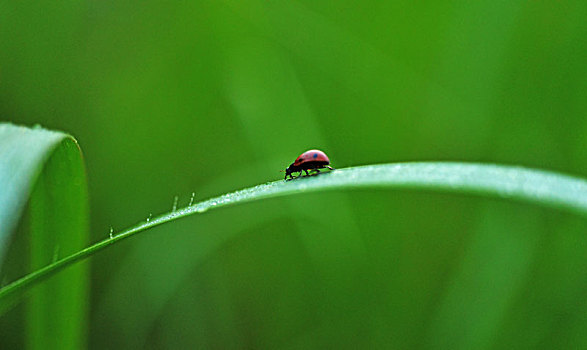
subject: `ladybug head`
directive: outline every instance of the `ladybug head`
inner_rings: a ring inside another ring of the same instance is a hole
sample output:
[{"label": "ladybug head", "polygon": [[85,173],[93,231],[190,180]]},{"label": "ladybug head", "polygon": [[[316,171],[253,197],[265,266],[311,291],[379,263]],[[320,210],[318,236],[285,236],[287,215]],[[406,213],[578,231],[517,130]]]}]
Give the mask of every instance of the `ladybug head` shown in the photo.
[{"label": "ladybug head", "polygon": [[286,180],[289,175],[291,178],[293,172],[299,171],[296,166],[295,166],[293,162],[287,169],[286,167],[285,174],[285,178]]}]

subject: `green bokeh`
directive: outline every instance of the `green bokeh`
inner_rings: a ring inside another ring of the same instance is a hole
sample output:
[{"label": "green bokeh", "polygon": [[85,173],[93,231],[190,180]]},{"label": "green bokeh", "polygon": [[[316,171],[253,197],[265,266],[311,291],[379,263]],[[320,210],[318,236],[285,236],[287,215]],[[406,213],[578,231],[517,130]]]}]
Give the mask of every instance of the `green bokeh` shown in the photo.
[{"label": "green bokeh", "polygon": [[[69,132],[78,139],[87,163],[93,242],[107,236],[111,225],[117,230],[171,208],[175,194],[185,206],[194,191],[198,200],[282,177],[282,170],[301,152],[315,147],[326,151],[335,167],[409,160],[449,160],[517,164],[587,177],[587,3],[582,0],[553,2],[437,1],[353,2],[232,1],[188,2],[24,2],[0,0],[0,118],[22,124],[36,124]],[[268,200],[213,212],[161,227],[92,257],[90,348],[362,348],[587,348],[587,224],[584,219],[527,205],[458,196],[398,191],[353,191]]]}]

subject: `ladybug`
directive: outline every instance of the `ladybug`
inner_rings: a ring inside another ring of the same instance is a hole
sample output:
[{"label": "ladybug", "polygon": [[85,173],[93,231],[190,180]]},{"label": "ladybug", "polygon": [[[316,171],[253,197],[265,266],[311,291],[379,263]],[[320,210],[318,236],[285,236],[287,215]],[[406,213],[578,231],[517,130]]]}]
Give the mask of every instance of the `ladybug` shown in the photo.
[{"label": "ladybug", "polygon": [[301,154],[285,171],[285,180],[289,176],[293,179],[292,173],[297,172],[301,174],[297,177],[301,176],[302,171],[305,171],[306,175],[310,175],[309,174],[308,170],[315,170],[320,173],[319,169],[323,168],[327,168],[331,170],[336,170],[330,166],[329,167],[330,162],[328,157],[323,151],[317,150],[310,150]]}]

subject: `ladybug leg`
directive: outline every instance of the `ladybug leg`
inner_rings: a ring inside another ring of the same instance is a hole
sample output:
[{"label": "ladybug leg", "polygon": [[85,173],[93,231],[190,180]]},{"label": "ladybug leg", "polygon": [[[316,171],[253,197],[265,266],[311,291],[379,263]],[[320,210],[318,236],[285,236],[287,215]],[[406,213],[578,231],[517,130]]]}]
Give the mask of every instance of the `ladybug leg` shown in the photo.
[{"label": "ladybug leg", "polygon": [[324,166],[327,168],[331,170],[335,170],[336,169],[332,167],[327,165],[328,166]]},{"label": "ladybug leg", "polygon": [[304,170],[307,176],[308,174],[309,176],[309,173],[307,169],[304,169]]}]

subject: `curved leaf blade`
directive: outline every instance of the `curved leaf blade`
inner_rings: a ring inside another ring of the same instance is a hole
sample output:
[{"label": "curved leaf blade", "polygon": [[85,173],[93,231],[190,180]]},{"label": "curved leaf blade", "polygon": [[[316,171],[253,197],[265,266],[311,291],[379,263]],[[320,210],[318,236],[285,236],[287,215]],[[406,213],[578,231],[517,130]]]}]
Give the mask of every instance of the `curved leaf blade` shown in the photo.
[{"label": "curved leaf blade", "polygon": [[[37,128],[32,129],[6,124],[0,124],[0,239],[5,252],[12,232],[22,218],[27,203],[27,219],[28,237],[20,237],[19,242],[28,245],[28,256],[24,256],[31,272],[49,264],[60,256],[65,256],[82,248],[88,241],[88,215],[85,171],[79,147],[72,137],[63,133]],[[25,341],[28,349],[67,348],[83,348],[86,342],[87,320],[88,270],[84,263],[54,278],[35,289],[27,300],[25,320],[27,329]],[[20,293],[0,301],[0,311],[5,311],[24,293]]]},{"label": "curved leaf blade", "polygon": [[341,188],[386,187],[402,189],[423,190],[472,194],[516,200],[572,211],[578,214],[587,215],[587,180],[548,171],[501,165],[447,162],[415,162],[406,163],[371,165],[340,169],[321,176],[312,176],[285,182],[278,181],[239,191],[199,203],[185,214],[189,214],[193,211],[204,211],[212,207],[291,194]]},{"label": "curved leaf blade", "polygon": [[287,181],[274,181],[220,196],[174,211],[159,216],[131,227],[108,238],[42,268],[5,287],[0,290],[0,303],[10,295],[23,293],[24,290],[76,262],[82,260],[119,241],[130,237],[144,230],[196,213],[202,213],[210,209],[269,198],[328,190],[342,189],[386,187],[400,189],[425,190],[479,195],[526,202],[569,211],[587,217],[587,180],[547,171],[500,165],[435,162],[415,163],[381,164],[339,169],[330,173]]},{"label": "curved leaf blade", "polygon": [[42,166],[54,148],[67,136],[61,133],[46,130],[30,129],[9,124],[0,124],[0,262],[1,264],[11,234],[19,220],[22,212],[29,197],[34,181],[42,170]]}]

